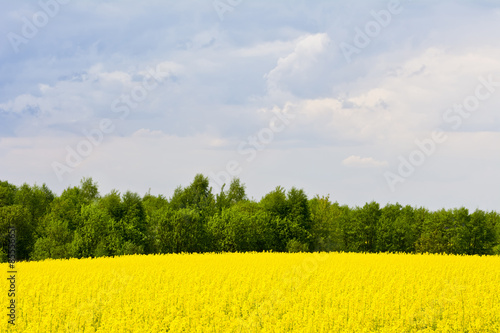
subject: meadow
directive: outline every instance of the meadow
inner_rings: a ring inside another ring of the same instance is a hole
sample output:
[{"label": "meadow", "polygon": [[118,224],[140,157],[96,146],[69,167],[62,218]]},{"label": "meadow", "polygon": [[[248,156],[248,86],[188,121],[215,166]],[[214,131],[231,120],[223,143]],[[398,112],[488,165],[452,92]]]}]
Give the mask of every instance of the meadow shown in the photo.
[{"label": "meadow", "polygon": [[[210,254],[133,255],[110,258],[55,260],[17,263],[16,325],[9,325],[5,315],[0,326],[1,332],[317,332],[500,332],[500,256],[474,256],[342,253],[225,253]],[[6,292],[1,292],[2,305],[8,303]],[[8,290],[8,281],[3,279],[3,290]]]}]

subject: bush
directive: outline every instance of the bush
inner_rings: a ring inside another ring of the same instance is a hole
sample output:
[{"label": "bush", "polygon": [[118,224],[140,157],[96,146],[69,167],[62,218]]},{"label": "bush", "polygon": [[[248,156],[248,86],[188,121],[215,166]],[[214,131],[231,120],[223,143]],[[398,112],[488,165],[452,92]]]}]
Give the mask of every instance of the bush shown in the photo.
[{"label": "bush", "polygon": [[4,263],[8,261],[8,255],[1,247],[0,249],[0,263]]},{"label": "bush", "polygon": [[135,244],[129,241],[126,241],[123,245],[122,249],[122,253],[125,255],[140,254],[144,254],[144,252],[143,247]]},{"label": "bush", "polygon": [[301,243],[301,242],[295,239],[293,239],[287,242],[286,248],[287,252],[293,253],[298,252],[308,252],[309,250],[308,248],[308,244]]}]

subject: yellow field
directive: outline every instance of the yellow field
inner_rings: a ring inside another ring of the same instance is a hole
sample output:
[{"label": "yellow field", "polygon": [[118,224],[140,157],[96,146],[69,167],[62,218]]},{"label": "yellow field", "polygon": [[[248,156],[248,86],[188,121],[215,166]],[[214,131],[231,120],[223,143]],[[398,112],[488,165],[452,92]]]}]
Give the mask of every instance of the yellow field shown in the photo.
[{"label": "yellow field", "polygon": [[[378,254],[297,254],[250,253],[246,254],[211,254],[132,256],[78,260],[56,260],[17,264],[17,319],[14,329],[7,323],[8,281],[3,279],[1,296],[4,312],[0,330],[16,332],[373,332],[500,332],[500,257],[473,257],[430,255]],[[6,273],[8,264],[1,264]]]}]

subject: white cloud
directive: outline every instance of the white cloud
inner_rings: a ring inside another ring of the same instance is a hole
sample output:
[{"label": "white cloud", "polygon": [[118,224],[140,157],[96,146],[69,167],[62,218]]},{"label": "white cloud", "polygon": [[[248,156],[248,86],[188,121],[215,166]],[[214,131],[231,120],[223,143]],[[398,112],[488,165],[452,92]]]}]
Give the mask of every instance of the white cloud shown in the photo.
[{"label": "white cloud", "polygon": [[241,57],[257,57],[272,56],[278,58],[283,54],[291,53],[295,47],[296,43],[295,41],[281,40],[276,41],[259,43],[255,45],[240,48],[233,51],[234,56]]},{"label": "white cloud", "polygon": [[142,128],[144,129],[140,129],[133,133],[132,132],[132,137],[141,138],[160,138],[166,135],[161,131],[146,129]]},{"label": "white cloud", "polygon": [[[402,146],[411,145],[416,138],[424,136],[443,125],[443,115],[445,110],[463,102],[467,96],[474,95],[479,77],[488,78],[492,72],[495,83],[500,81],[500,48],[466,53],[446,51],[438,48],[430,48],[425,51],[393,63],[383,71],[378,64],[364,77],[357,80],[355,84],[345,84],[345,92],[336,96],[317,98],[300,98],[288,96],[289,100],[294,100],[291,112],[301,118],[291,127],[295,133],[324,140],[344,140],[369,143],[376,142],[381,145]],[[500,119],[497,110],[500,106],[500,87],[487,101],[481,101],[480,111],[468,118],[464,127],[473,125],[477,130],[487,130],[491,128],[491,122]],[[474,65],[463,66],[470,63]]]},{"label": "white cloud", "polygon": [[330,43],[330,38],[325,32],[313,35],[309,35],[297,39],[295,49],[291,53],[284,57],[279,58],[276,67],[271,70],[266,76],[269,92],[274,93],[284,90],[290,89],[294,90],[298,87],[303,87],[307,84],[311,84],[313,79],[321,73],[318,72],[321,62],[321,57],[329,47]]},{"label": "white cloud", "polygon": [[342,164],[349,167],[380,167],[387,166],[389,162],[385,161],[379,161],[371,157],[365,157],[363,158],[359,156],[355,155],[351,155],[342,161]]},{"label": "white cloud", "polygon": [[40,104],[40,99],[30,94],[22,94],[9,101],[5,103],[0,104],[0,110],[3,110],[4,112],[21,113],[27,109],[32,108],[39,108]]}]

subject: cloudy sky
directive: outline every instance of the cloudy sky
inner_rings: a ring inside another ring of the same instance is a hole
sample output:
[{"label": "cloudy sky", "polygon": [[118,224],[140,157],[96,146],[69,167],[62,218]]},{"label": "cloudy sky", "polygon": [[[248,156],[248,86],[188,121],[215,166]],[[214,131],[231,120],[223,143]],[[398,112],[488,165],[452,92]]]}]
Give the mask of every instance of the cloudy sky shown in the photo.
[{"label": "cloudy sky", "polygon": [[374,200],[384,205],[389,202],[439,209],[464,206],[470,209],[500,210],[500,43],[500,1],[316,1],[206,0],[192,1],[68,0],[0,1],[0,179],[16,184],[46,184],[59,195],[65,187],[77,185],[82,177],[91,177],[99,183],[102,194],[114,189],[171,196],[177,185],[188,185],[198,172],[210,177],[215,193],[230,176],[238,176],[247,186],[248,196],[258,199],[278,186],[303,188],[309,196],[329,194],[332,200],[353,206]]}]

